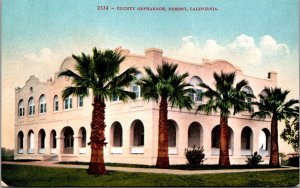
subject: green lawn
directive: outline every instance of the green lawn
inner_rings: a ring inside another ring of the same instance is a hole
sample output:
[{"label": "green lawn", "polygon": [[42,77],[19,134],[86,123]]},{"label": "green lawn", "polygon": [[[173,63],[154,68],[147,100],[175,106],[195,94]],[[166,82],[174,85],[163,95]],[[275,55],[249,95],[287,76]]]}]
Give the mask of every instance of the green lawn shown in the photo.
[{"label": "green lawn", "polygon": [[54,168],[50,167],[25,166],[21,165],[2,164],[2,180],[10,186],[20,186],[24,187],[35,186],[43,187],[48,186],[97,186],[171,186],[210,186],[214,187],[219,186],[240,186],[244,187],[248,186],[252,187],[259,186],[267,187],[265,186],[290,186],[288,187],[296,186],[299,182],[299,171],[297,170],[266,172],[251,172],[239,173],[217,174],[189,175],[152,174],[150,173],[133,173],[125,172],[109,171],[107,175],[101,176],[92,176],[87,174],[85,169]]}]

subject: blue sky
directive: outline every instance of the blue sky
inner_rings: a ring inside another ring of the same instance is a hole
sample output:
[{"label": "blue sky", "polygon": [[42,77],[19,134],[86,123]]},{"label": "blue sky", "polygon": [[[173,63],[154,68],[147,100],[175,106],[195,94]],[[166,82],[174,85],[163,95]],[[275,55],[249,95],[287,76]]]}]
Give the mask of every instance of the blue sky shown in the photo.
[{"label": "blue sky", "polygon": [[[2,0],[2,63],[1,67],[2,77],[2,108],[6,110],[2,115],[3,135],[13,135],[14,113],[14,88],[22,87],[31,75],[35,75],[42,81],[54,76],[63,60],[68,56],[82,52],[91,53],[92,47],[113,49],[119,46],[127,48],[133,53],[143,55],[145,49],[153,47],[163,49],[165,56],[201,64],[203,58],[214,59],[224,59],[241,68],[245,74],[265,78],[270,70],[278,71],[278,86],[290,90],[292,98],[299,98],[299,35],[298,0]],[[220,10],[203,12],[183,11],[179,12],[167,11],[163,12],[139,11],[118,11],[114,10],[98,11],[97,6],[121,7],[126,6],[143,7],[148,6],[163,7],[215,7]],[[11,137],[6,137],[1,140],[4,147],[13,148]]]},{"label": "blue sky", "polygon": [[[190,35],[196,37],[200,42],[212,38],[224,44],[232,40],[237,36],[244,33],[257,39],[266,34],[271,35],[279,42],[283,42],[288,45],[291,49],[295,49],[298,45],[298,1],[294,0],[266,0],[262,1],[256,0],[251,1],[241,0],[233,0],[229,1],[221,0],[190,0],[184,1],[184,5],[182,0],[147,1],[143,0],[116,0],[112,1],[102,0],[91,0],[87,1],[83,0],[70,1],[54,0],[3,0],[3,45],[10,53],[10,49],[27,52],[36,51],[47,46],[52,49],[57,49],[65,43],[70,43],[74,44],[90,40],[103,36],[108,43],[117,43],[109,40],[118,40],[132,46],[137,45],[135,48],[156,46],[162,48],[166,48],[169,46],[179,46],[178,42],[184,36]],[[106,5],[115,7],[120,6],[183,6],[190,7],[201,6],[214,6],[220,9],[219,11],[203,12],[153,12],[131,11],[112,11],[100,12],[96,10],[96,5]],[[80,41],[73,41],[74,37]]]}]

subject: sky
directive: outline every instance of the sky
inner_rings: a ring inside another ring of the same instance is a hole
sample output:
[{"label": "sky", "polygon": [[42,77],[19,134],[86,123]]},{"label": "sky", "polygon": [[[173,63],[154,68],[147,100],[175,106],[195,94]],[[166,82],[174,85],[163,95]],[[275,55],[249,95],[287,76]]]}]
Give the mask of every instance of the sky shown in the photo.
[{"label": "sky", "polygon": [[[13,135],[14,127],[14,88],[23,87],[31,75],[36,75],[42,82],[54,76],[63,60],[73,54],[77,55],[82,52],[90,54],[93,47],[104,49],[113,49],[120,46],[129,49],[132,53],[143,55],[145,49],[155,47],[163,50],[164,56],[170,57],[195,63],[201,63],[203,58],[208,59],[224,59],[241,68],[244,74],[264,78],[270,70],[278,72],[278,86],[291,91],[290,98],[299,98],[299,35],[298,0],[229,0],[141,0],[13,0],[2,0],[2,46],[1,69],[2,81],[1,95],[2,99],[1,104],[2,146],[12,148],[13,137],[4,135]],[[165,7],[167,11],[138,11],[137,7]],[[190,11],[190,7],[216,7],[216,11]],[[169,7],[186,7],[188,11],[168,11]],[[135,7],[135,10],[118,10],[118,7]],[[98,6],[108,6],[108,10],[97,10]]]}]

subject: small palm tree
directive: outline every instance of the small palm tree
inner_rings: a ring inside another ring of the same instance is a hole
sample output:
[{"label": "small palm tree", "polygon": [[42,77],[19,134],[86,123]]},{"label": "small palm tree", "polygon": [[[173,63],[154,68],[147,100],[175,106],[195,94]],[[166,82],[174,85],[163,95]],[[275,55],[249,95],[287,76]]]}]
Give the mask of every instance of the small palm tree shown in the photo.
[{"label": "small palm tree", "polygon": [[184,108],[191,109],[193,103],[191,99],[188,94],[194,91],[192,90],[189,84],[185,83],[184,79],[188,77],[188,73],[180,74],[176,72],[178,65],[166,62],[162,62],[162,66],[158,65],[156,69],[158,74],[156,74],[148,67],[144,68],[147,75],[146,77],[140,80],[139,84],[141,85],[142,95],[146,100],[155,100],[158,102],[160,99],[159,106],[159,121],[158,150],[158,154],[156,166],[159,168],[169,168],[168,143],[168,104],[170,103],[172,107],[175,106],[179,107],[180,109]]},{"label": "small palm tree", "polygon": [[267,88],[263,89],[264,93],[259,94],[260,102],[254,102],[253,104],[258,106],[258,111],[253,113],[252,117],[264,118],[268,117],[271,118],[271,151],[269,165],[275,167],[280,166],[279,160],[278,145],[278,121],[284,120],[297,116],[298,112],[296,107],[292,106],[300,102],[298,100],[292,99],[286,102],[286,98],[289,92],[290,91],[282,91],[281,88]]},{"label": "small palm tree", "polygon": [[92,115],[90,144],[91,146],[91,157],[88,172],[90,174],[105,174],[106,172],[103,154],[103,146],[107,144],[104,132],[105,126],[105,108],[106,106],[105,101],[110,99],[111,101],[113,95],[118,96],[120,100],[125,101],[129,98],[135,99],[135,94],[131,92],[127,91],[121,88],[129,86],[131,82],[135,79],[134,74],[136,73],[136,69],[132,67],[129,68],[121,74],[119,74],[120,64],[124,61],[125,57],[121,56],[117,51],[108,50],[102,51],[94,48],[92,57],[83,53],[81,56],[72,56],[76,61],[75,71],[68,70],[62,71],[59,75],[60,77],[64,76],[72,78],[72,86],[66,87],[61,94],[64,99],[71,95],[77,95],[88,96],[90,89],[93,93],[93,110]]},{"label": "small palm tree", "polygon": [[248,98],[254,98],[253,94],[248,93],[242,90],[244,86],[248,85],[248,82],[246,80],[242,80],[236,84],[234,88],[234,83],[236,75],[235,72],[231,73],[225,73],[221,72],[221,74],[214,73],[213,75],[216,82],[215,89],[214,91],[211,87],[204,83],[198,84],[207,90],[202,94],[209,99],[205,104],[199,105],[197,111],[203,111],[207,113],[207,114],[213,111],[216,112],[220,112],[220,148],[219,165],[222,167],[226,167],[230,166],[229,154],[228,149],[229,151],[229,137],[228,118],[231,113],[232,108],[233,110],[233,114],[236,114],[242,111],[246,110],[251,111],[251,104],[245,101]]}]

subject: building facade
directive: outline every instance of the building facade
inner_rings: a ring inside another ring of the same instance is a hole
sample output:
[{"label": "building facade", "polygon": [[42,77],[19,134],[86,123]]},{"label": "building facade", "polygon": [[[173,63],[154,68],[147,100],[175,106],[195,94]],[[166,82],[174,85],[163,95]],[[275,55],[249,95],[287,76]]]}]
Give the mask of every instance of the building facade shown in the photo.
[{"label": "building facade", "polygon": [[[33,159],[67,161],[90,161],[91,150],[88,144],[90,135],[90,127],[92,110],[92,97],[71,96],[63,101],[61,94],[63,89],[71,84],[70,80],[63,77],[59,78],[57,72],[55,77],[44,82],[32,75],[23,88],[16,88],[15,93],[16,106],[15,111],[15,159]],[[112,101],[106,101],[106,126],[105,133],[108,144],[104,149],[105,162],[155,165],[157,156],[158,138],[158,114],[159,105],[154,101],[144,101],[141,96],[141,91],[139,85],[133,84],[127,89],[136,93],[137,99],[131,100],[126,103],[119,101],[117,96],[114,96]],[[277,72],[269,72],[267,78],[257,78],[245,75],[239,68],[224,60],[217,60],[211,61],[204,59],[201,64],[194,64],[173,59],[163,56],[163,50],[153,48],[145,50],[144,56],[131,54],[127,49],[117,49],[127,58],[121,65],[120,73],[130,66],[135,66],[140,72],[135,76],[139,79],[145,75],[143,67],[149,67],[153,68],[165,61],[178,64],[179,73],[188,72],[189,76],[187,80],[195,89],[196,93],[191,96],[195,102],[195,108],[207,99],[201,97],[202,88],[197,85],[203,82],[213,87],[214,83],[213,72],[236,72],[236,82],[245,79],[250,84],[242,89],[254,94],[258,101],[258,95],[263,92],[264,87],[275,87],[277,83]],[[219,156],[219,113],[206,114],[199,111],[196,115],[194,110],[190,111],[169,107],[168,119],[169,123],[169,150],[170,164],[186,164],[185,148],[203,146],[206,160],[204,164],[217,164]],[[228,122],[230,129],[230,147],[229,151],[231,164],[244,164],[246,156],[258,151],[264,158],[266,164],[268,160],[270,143],[270,120],[251,119],[250,112],[243,112],[229,117]],[[74,70],[75,60],[67,57],[62,63],[58,72],[68,69]]]}]

